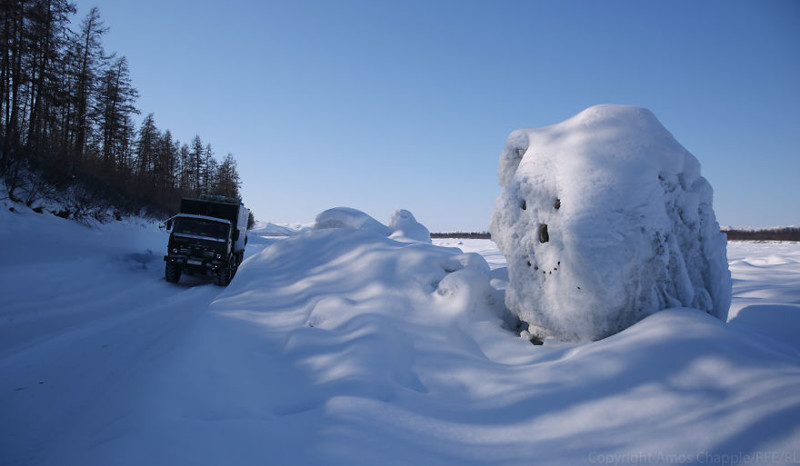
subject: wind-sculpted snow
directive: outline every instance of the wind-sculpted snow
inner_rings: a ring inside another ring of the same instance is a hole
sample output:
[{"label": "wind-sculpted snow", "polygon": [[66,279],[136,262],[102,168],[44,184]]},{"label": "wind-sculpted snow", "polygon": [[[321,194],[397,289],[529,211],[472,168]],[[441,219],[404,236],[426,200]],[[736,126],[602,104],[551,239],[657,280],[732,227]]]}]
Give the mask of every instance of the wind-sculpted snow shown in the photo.
[{"label": "wind-sculpted snow", "polygon": [[344,228],[369,231],[385,236],[389,236],[392,232],[390,228],[376,220],[367,214],[357,209],[346,207],[339,207],[329,209],[317,215],[313,228],[317,229]]},{"label": "wind-sculpted snow", "polygon": [[406,241],[431,242],[430,233],[426,227],[417,221],[411,212],[403,209],[398,209],[393,214],[390,223],[390,227],[393,231],[390,238],[400,241]]},{"label": "wind-sculpted snow", "polygon": [[711,185],[701,175],[698,160],[684,149],[648,110],[634,107],[606,105],[593,107],[564,122],[544,128],[516,130],[509,136],[500,158],[498,178],[503,190],[496,202],[490,226],[492,237],[508,260],[510,282],[505,296],[508,307],[530,325],[531,334],[540,338],[551,336],[567,341],[594,341],[619,331],[657,311],[675,307],[690,307],[726,320],[732,286],[726,258],[726,242],[713,213]]},{"label": "wind-sculpted snow", "polygon": [[295,224],[276,224],[269,222],[256,222],[256,226],[248,232],[251,236],[276,237],[291,236],[307,230],[311,230],[311,225]]},{"label": "wind-sculpted snow", "polygon": [[425,226],[418,222],[412,213],[403,209],[398,209],[393,214],[388,227],[367,214],[359,210],[346,207],[338,207],[326,210],[318,215],[313,228],[317,230],[335,228],[342,228],[369,231],[384,236],[388,236],[397,241],[431,243],[429,230]]}]

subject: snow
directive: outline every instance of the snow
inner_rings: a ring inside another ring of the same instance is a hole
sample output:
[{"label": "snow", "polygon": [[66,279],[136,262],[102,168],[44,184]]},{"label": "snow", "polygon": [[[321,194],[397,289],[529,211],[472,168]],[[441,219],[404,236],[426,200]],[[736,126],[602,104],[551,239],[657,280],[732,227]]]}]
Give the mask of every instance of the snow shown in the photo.
[{"label": "snow", "polygon": [[313,229],[351,229],[369,231],[382,236],[388,236],[395,240],[405,242],[418,242],[431,243],[430,234],[427,228],[418,222],[412,213],[403,209],[396,210],[392,215],[389,227],[385,225],[362,211],[347,207],[338,207],[329,209],[319,214],[316,218]]},{"label": "snow", "polygon": [[389,236],[392,232],[390,228],[374,219],[374,218],[359,210],[347,207],[339,207],[329,209],[317,215],[313,228],[316,229],[344,228],[369,231],[385,236]]},{"label": "snow", "polygon": [[345,464],[460,464],[713,463],[785,464],[800,461],[800,307],[800,244],[732,243],[727,251],[734,280],[730,323],[690,309],[674,308],[660,312],[605,340],[577,344],[548,340],[536,347],[510,330],[501,317],[505,269],[501,254],[490,240],[438,240],[434,243],[396,241],[375,231],[337,228],[307,231],[285,238],[250,236],[245,260],[229,288],[216,287],[210,279],[189,276],[177,286],[164,282],[162,256],[168,235],[150,223],[134,220],[90,228],[22,208],[15,214],[0,208],[0,455],[4,465]]},{"label": "snow", "polygon": [[492,236],[507,259],[510,280],[506,295],[506,306],[530,325],[531,333],[538,338],[555,337],[565,341],[592,341],[614,334],[660,310],[678,307],[694,308],[725,320],[730,302],[731,284],[726,255],[726,242],[713,213],[711,185],[700,174],[700,164],[694,156],[684,149],[647,109],[626,106],[602,105],[587,109],[567,121],[543,128],[523,129],[511,133],[500,156],[498,179],[503,191],[496,201],[490,225]]},{"label": "snow", "polygon": [[278,237],[294,235],[307,230],[311,229],[313,225],[302,224],[298,223],[288,224],[278,224],[270,222],[261,222],[257,221],[250,233],[254,235],[263,236],[276,236]]},{"label": "snow", "polygon": [[431,242],[430,233],[426,227],[418,222],[411,212],[403,209],[398,209],[393,214],[389,225],[393,232],[390,236],[393,240],[404,241]]}]

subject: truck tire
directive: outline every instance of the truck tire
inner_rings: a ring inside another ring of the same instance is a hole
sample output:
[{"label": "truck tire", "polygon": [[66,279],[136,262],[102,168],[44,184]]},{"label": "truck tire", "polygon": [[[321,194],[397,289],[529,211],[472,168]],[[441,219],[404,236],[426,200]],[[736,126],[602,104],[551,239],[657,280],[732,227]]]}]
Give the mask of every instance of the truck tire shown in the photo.
[{"label": "truck tire", "polygon": [[236,264],[235,266],[234,275],[243,261],[243,259],[244,251],[237,253],[236,258]]},{"label": "truck tire", "polygon": [[217,271],[215,280],[215,284],[219,286],[227,286],[229,285],[233,275],[233,264],[234,258],[230,257],[226,263]]},{"label": "truck tire", "polygon": [[167,260],[165,268],[165,277],[166,281],[172,283],[176,283],[180,280],[181,274],[181,269],[179,265],[174,262],[168,261]]}]

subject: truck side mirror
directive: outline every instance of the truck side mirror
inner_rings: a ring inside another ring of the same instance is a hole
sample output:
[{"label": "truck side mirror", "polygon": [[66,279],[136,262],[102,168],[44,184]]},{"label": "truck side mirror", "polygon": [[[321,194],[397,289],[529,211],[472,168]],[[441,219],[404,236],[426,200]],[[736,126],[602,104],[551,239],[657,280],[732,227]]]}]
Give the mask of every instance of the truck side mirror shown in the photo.
[{"label": "truck side mirror", "polygon": [[168,219],[166,222],[166,229],[168,230],[172,230],[173,223],[173,219]]}]

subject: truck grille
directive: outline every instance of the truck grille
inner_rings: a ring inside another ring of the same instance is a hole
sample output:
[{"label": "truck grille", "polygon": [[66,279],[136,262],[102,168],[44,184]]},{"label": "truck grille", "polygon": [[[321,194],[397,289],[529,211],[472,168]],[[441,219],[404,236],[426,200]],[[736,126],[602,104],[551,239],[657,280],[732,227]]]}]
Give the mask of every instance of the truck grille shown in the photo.
[{"label": "truck grille", "polygon": [[213,258],[215,254],[214,255],[214,251],[201,248],[193,247],[179,247],[179,254],[186,255],[194,257],[200,257]]}]

